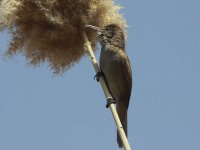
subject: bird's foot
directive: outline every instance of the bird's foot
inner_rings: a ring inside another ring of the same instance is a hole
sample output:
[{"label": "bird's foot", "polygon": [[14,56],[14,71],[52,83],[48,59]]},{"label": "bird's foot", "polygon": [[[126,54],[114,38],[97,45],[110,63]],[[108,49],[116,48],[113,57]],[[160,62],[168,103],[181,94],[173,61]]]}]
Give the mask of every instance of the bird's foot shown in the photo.
[{"label": "bird's foot", "polygon": [[103,76],[103,73],[102,72],[98,72],[94,77],[95,80],[96,78],[97,82],[99,82],[99,78]]},{"label": "bird's foot", "polygon": [[116,100],[112,98],[109,97],[107,100],[106,108],[110,107],[110,104],[116,104]]}]

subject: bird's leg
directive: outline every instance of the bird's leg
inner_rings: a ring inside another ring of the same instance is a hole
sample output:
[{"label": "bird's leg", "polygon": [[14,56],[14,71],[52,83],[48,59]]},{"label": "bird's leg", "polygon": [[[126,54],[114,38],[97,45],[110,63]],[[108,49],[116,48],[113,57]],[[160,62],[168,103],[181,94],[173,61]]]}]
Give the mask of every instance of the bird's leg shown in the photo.
[{"label": "bird's leg", "polygon": [[[108,97],[107,100],[106,108],[107,108],[111,105],[109,104],[116,104],[116,100],[114,98],[110,97]],[[100,71],[94,76],[94,80],[95,78],[99,83],[99,78],[102,77],[104,77],[105,83],[106,81],[105,77],[102,71]],[[110,92],[110,91],[108,88],[109,92]]]},{"label": "bird's leg", "polygon": [[99,78],[103,76],[103,74],[100,70],[94,77],[95,80],[96,78],[97,82],[99,82]]},{"label": "bird's leg", "polygon": [[110,97],[108,97],[107,100],[106,108],[107,108],[111,105],[109,104],[116,104],[116,100]]}]

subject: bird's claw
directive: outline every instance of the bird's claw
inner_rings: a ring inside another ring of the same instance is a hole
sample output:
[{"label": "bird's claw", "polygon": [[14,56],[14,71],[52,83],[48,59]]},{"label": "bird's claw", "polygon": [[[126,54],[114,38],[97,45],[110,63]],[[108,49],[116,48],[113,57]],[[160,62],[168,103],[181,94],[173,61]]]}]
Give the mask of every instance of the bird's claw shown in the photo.
[{"label": "bird's claw", "polygon": [[102,72],[98,72],[94,77],[95,80],[96,78],[97,82],[99,82],[99,78],[103,76]]},{"label": "bird's claw", "polygon": [[110,107],[110,104],[116,104],[116,100],[112,98],[109,97],[107,100],[106,108]]}]

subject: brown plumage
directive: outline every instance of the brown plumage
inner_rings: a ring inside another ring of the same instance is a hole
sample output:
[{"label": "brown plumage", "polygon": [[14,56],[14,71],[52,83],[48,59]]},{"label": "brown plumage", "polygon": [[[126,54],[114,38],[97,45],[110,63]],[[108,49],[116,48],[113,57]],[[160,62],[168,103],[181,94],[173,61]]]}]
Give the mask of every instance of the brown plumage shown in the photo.
[{"label": "brown plumage", "polygon": [[[116,24],[112,24],[106,26],[100,30],[99,29],[100,35],[100,41],[102,48],[101,47],[100,63],[100,67],[103,73],[108,87],[111,93],[111,94],[116,101],[116,108],[123,127],[126,134],[127,136],[127,113],[131,94],[132,84],[132,73],[130,64],[129,59],[125,51],[125,42],[124,33],[122,29],[117,25]],[[117,138],[117,139],[119,147],[123,147],[121,140],[118,133]]]}]

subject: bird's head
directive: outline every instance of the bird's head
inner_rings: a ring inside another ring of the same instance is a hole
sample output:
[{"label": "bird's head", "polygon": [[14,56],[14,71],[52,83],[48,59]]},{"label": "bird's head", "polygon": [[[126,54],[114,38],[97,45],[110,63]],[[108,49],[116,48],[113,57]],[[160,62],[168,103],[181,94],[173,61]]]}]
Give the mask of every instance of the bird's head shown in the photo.
[{"label": "bird's head", "polygon": [[112,44],[113,45],[121,48],[124,49],[125,39],[123,30],[116,24],[110,24],[106,26],[101,28],[95,26],[89,25],[87,25],[85,26],[93,29],[97,31],[98,35],[99,38],[102,45],[108,44]]},{"label": "bird's head", "polygon": [[101,35],[99,36],[103,36],[107,38],[112,38],[116,35],[121,34],[119,33],[123,34],[121,29],[118,25],[114,24],[109,24],[111,25],[108,25],[102,28],[101,31]]}]

